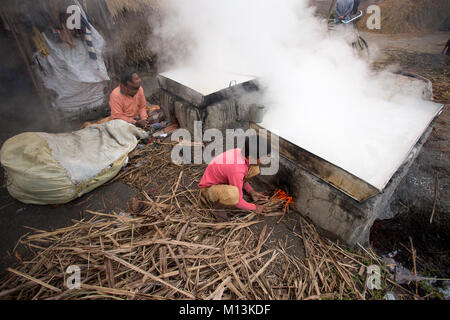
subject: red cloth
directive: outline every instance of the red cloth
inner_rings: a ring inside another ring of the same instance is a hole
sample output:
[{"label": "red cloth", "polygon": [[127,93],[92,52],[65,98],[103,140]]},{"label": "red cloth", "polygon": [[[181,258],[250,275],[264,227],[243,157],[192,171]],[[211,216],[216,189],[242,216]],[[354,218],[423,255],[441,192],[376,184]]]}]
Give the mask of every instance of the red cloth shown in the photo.
[{"label": "red cloth", "polygon": [[118,87],[113,90],[110,96],[111,120],[120,119],[128,122],[135,125],[136,121],[135,119],[139,116],[141,120],[146,120],[148,117],[146,110],[146,101],[144,92],[141,86],[137,93],[134,97],[132,97],[121,93],[121,89],[119,85]]},{"label": "red cloth", "polygon": [[199,184],[199,188],[206,188],[215,185],[232,185],[237,187],[240,193],[239,202],[236,206],[240,209],[252,211],[256,210],[256,205],[246,202],[243,198],[243,187],[247,193],[253,192],[253,189],[248,182],[244,183],[244,179],[248,172],[249,166],[249,162],[241,153],[241,149],[232,149],[216,157],[208,166]]}]

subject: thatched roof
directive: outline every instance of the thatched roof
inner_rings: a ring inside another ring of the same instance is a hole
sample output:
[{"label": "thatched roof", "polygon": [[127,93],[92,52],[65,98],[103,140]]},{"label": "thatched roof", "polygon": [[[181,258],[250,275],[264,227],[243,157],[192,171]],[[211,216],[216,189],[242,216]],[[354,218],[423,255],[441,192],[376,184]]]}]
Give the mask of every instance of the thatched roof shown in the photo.
[{"label": "thatched roof", "polygon": [[[23,20],[24,19],[34,23],[38,20],[54,19],[58,19],[59,13],[65,12],[68,6],[76,2],[72,0],[11,0],[1,5],[0,10],[7,16],[14,20],[21,14]],[[113,19],[119,17],[124,11],[140,13],[149,10],[158,11],[159,5],[158,6],[159,0],[78,0],[88,8],[88,14],[92,17],[100,16],[105,14],[104,10],[107,10]]]},{"label": "thatched roof", "polygon": [[158,10],[159,6],[158,5],[159,0],[105,0],[108,8],[113,18],[117,17],[124,10],[130,11],[139,12],[146,10],[150,8],[154,10]]},{"label": "thatched roof", "polygon": [[0,8],[1,11],[11,20],[17,23],[20,15],[21,17],[21,22],[29,21],[33,24],[37,24],[42,23],[46,20],[52,19],[57,20],[60,12],[65,12],[68,6],[74,2],[71,0],[18,0],[14,1],[5,1]]},{"label": "thatched roof", "polygon": [[[362,30],[388,34],[408,33],[412,33],[432,31],[437,31],[448,16],[450,9],[450,1],[446,0],[385,0],[378,3],[381,10],[381,30],[369,30],[366,23],[371,14],[368,14],[360,21],[359,26]],[[375,0],[370,1],[366,1],[367,4],[375,2]],[[365,6],[361,6],[360,9],[365,9]]]}]

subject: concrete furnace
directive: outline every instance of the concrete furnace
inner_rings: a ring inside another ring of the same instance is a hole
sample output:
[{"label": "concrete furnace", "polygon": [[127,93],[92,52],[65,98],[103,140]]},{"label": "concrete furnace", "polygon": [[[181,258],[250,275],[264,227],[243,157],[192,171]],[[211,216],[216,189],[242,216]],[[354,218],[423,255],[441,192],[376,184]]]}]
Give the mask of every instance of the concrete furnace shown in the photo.
[{"label": "concrete furnace", "polygon": [[[216,128],[223,131],[228,128],[241,128],[245,130],[251,127],[257,130],[264,129],[279,138],[279,153],[280,169],[277,175],[262,177],[265,182],[278,186],[294,197],[297,211],[308,217],[330,238],[339,239],[352,247],[358,243],[368,245],[370,229],[374,221],[387,215],[390,201],[394,193],[421,150],[432,130],[432,123],[444,107],[429,101],[432,95],[431,82],[417,75],[401,73],[395,74],[398,90],[422,92],[421,104],[413,110],[404,104],[399,112],[408,112],[408,117],[404,119],[391,119],[392,123],[380,124],[377,130],[362,132],[354,132],[354,141],[342,141],[342,150],[348,150],[352,143],[369,141],[370,152],[361,152],[356,147],[354,153],[341,157],[327,152],[327,148],[315,149],[315,143],[319,144],[318,138],[311,134],[296,135],[281,125],[274,125],[277,114],[270,114],[259,124],[249,123],[249,106],[259,98],[258,86],[254,76],[214,70],[200,71],[186,68],[163,73],[158,78],[161,89],[159,95],[161,106],[170,119],[176,118],[181,127],[190,130],[193,134],[194,121],[202,121],[204,129]],[[396,134],[387,137],[382,125],[395,127]],[[327,130],[325,125],[321,130]]]}]

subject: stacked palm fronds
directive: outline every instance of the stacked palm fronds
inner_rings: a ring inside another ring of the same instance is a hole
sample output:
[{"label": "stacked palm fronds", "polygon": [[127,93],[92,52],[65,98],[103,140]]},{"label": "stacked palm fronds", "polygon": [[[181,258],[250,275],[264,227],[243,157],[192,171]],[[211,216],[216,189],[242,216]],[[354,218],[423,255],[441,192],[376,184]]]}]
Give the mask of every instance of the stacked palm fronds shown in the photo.
[{"label": "stacked palm fronds", "polygon": [[[394,34],[407,33],[414,34],[426,31],[437,31],[442,23],[447,18],[450,7],[450,3],[445,0],[384,0],[376,3],[381,12],[381,29],[369,29],[367,21],[373,17],[373,11],[368,11],[358,24],[358,28],[366,31],[387,34]],[[360,9],[366,12],[367,6],[374,4],[369,2],[368,4],[361,4]]]},{"label": "stacked palm fronds", "polygon": [[153,10],[159,10],[159,5],[157,0],[105,0],[107,7],[111,14],[114,19],[124,11],[124,10],[136,12],[141,12],[147,10],[149,7]]},{"label": "stacked palm fronds", "polygon": [[[39,231],[23,239],[22,244],[36,250],[36,256],[18,269],[8,269],[12,274],[2,285],[0,298],[27,299],[306,299],[334,298],[366,299],[372,294],[363,290],[364,280],[354,277],[364,270],[364,264],[359,256],[347,253],[335,245],[321,240],[311,225],[304,230],[309,256],[304,262],[289,255],[281,243],[279,249],[268,249],[264,246],[270,235],[266,230],[256,236],[249,227],[259,222],[252,214],[239,217],[228,223],[217,223],[211,219],[205,210],[184,207],[180,209],[149,200],[146,214],[130,218],[119,214],[105,214],[90,212],[96,216],[88,221],[81,221],[70,227],[50,232]],[[72,290],[66,288],[69,275],[66,271],[69,266],[78,266],[81,270],[81,289]]]},{"label": "stacked palm fronds", "polygon": [[[170,160],[170,144],[157,144],[137,150],[132,154],[130,164],[119,177],[139,189],[142,196],[132,201],[131,208],[125,212],[104,213],[88,211],[93,216],[88,220],[82,220],[69,227],[49,232],[38,230],[21,238],[19,244],[35,251],[32,259],[24,262],[14,269],[8,269],[9,275],[0,284],[0,298],[5,299],[364,299],[373,298],[374,293],[365,286],[365,268],[374,263],[378,264],[376,257],[369,253],[357,254],[348,252],[330,241],[322,238],[311,224],[299,217],[302,224],[300,233],[292,232],[297,237],[303,239],[306,255],[304,259],[289,255],[285,245],[280,242],[275,247],[268,244],[272,231],[266,226],[258,233],[254,225],[265,222],[263,218],[249,212],[235,211],[231,222],[217,223],[211,214],[214,209],[201,205],[197,185],[203,171],[203,166],[174,165]],[[67,273],[68,266],[78,266],[81,272],[81,284],[79,289],[69,289],[67,285],[71,275]],[[278,201],[278,208],[285,208],[285,202]]]}]

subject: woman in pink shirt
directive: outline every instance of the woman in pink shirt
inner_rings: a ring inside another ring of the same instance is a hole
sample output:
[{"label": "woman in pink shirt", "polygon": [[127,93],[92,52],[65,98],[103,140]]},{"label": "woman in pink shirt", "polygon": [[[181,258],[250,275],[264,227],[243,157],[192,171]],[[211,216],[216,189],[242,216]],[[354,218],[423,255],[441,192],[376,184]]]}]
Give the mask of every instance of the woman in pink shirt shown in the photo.
[{"label": "woman in pink shirt", "polygon": [[[244,210],[253,211],[260,215],[266,210],[264,206],[252,204],[244,200],[242,191],[246,191],[252,198],[255,201],[266,198],[263,194],[256,192],[247,181],[259,173],[260,158],[270,152],[270,145],[268,145],[267,152],[264,153],[259,149],[261,136],[253,136],[245,138],[245,143],[242,149],[238,148],[229,150],[218,156],[209,164],[199,184],[202,191],[203,196],[217,208],[235,207]],[[221,220],[228,220],[229,217],[227,213],[225,217],[220,217]]]}]

